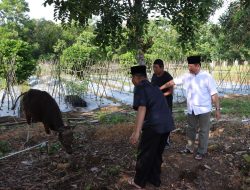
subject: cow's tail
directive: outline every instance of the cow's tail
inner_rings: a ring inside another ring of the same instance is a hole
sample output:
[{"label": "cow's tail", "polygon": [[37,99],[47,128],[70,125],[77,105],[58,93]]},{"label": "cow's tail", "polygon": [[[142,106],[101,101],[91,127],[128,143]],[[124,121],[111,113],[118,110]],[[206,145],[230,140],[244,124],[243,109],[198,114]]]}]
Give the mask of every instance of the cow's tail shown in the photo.
[{"label": "cow's tail", "polygon": [[16,106],[16,104],[19,98],[28,92],[23,92],[25,93],[21,93],[17,98],[14,104],[11,109],[12,110],[14,110]]}]

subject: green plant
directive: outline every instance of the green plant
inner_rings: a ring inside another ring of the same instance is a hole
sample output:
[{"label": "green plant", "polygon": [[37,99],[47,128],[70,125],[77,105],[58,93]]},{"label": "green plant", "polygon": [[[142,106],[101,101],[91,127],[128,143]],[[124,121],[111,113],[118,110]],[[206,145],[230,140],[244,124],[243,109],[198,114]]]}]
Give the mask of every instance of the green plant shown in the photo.
[{"label": "green plant", "polygon": [[[178,41],[182,43],[183,47],[185,47],[189,44],[194,44],[196,38],[194,34],[198,30],[201,23],[206,22],[211,14],[223,3],[219,0],[205,1],[197,0],[199,1],[135,1],[132,4],[129,0],[122,3],[118,1],[96,1],[74,0],[68,1],[46,0],[44,5],[55,5],[55,14],[56,18],[62,21],[62,24],[70,23],[73,21],[77,21],[82,26],[89,26],[89,19],[94,15],[100,15],[100,17],[95,24],[95,40],[97,45],[102,48],[109,46],[116,50],[122,43],[126,44],[126,49],[135,50],[138,63],[142,61],[144,52],[151,46],[153,42],[149,42],[151,38],[144,35],[148,33],[148,25],[151,12],[154,11],[166,18],[173,24],[180,35],[178,35]],[[76,8],[75,4],[79,5]],[[127,33],[124,35],[124,30]]]},{"label": "green plant", "polygon": [[30,86],[26,83],[24,83],[20,85],[20,88],[21,92],[25,92],[29,90],[30,88]]},{"label": "green plant", "polygon": [[77,82],[77,83],[74,81],[65,81],[67,80],[63,81],[65,83],[66,87],[67,90],[72,94],[82,94],[87,91],[88,83],[89,82],[85,80],[83,81]]},{"label": "green plant", "polygon": [[250,115],[250,98],[248,97],[240,97],[238,98],[225,98],[221,99],[221,109],[222,107],[221,113],[224,114],[234,115],[240,117],[245,117]]},{"label": "green plant", "polygon": [[0,141],[0,156],[1,156],[11,151],[11,148],[9,143],[5,141]]},{"label": "green plant", "polygon": [[[98,54],[98,48],[94,46],[89,46],[78,44],[76,43],[64,50],[61,57],[61,61],[64,67],[68,69],[72,69],[77,68],[82,66],[86,66],[88,62],[95,60],[99,57]],[[94,62],[93,63],[94,65]]]},{"label": "green plant", "polygon": [[92,186],[91,188],[91,184],[88,184],[84,186],[84,190],[91,190]]},{"label": "green plant", "polygon": [[245,161],[249,164],[250,164],[250,155],[248,154],[244,154],[243,157]]},{"label": "green plant", "polygon": [[120,63],[123,67],[128,68],[131,66],[136,64],[137,62],[137,60],[135,58],[135,54],[132,52],[128,52],[126,53],[125,53],[119,56]]},{"label": "green plant", "polygon": [[4,79],[0,77],[0,90],[4,88],[5,86],[5,80]]},{"label": "green plant", "polygon": [[107,168],[107,172],[106,170],[108,176],[112,175],[110,176],[116,176],[120,173],[121,167],[117,165],[113,166],[109,166],[111,167]]},{"label": "green plant", "polygon": [[174,116],[174,120],[177,122],[185,121],[187,118],[187,117],[184,113],[184,112],[180,113],[176,113]]},{"label": "green plant", "polygon": [[4,39],[0,41],[0,52],[1,58],[0,63],[1,61],[0,68],[0,77],[5,78],[8,74],[8,72],[13,71],[15,72],[16,77],[19,84],[23,82],[30,76],[33,74],[36,68],[36,64],[31,54],[32,54],[32,46],[26,42],[25,42],[21,40]]},{"label": "green plant", "polygon": [[242,174],[246,176],[249,175],[250,167],[250,155],[248,154],[244,154],[243,157],[243,162],[241,164],[240,170]]},{"label": "green plant", "polygon": [[55,143],[49,146],[49,153],[48,151],[49,155],[55,154],[54,153],[58,152],[61,147],[61,145],[58,141],[57,143]]},{"label": "green plant", "polygon": [[116,124],[125,122],[129,121],[129,119],[127,115],[123,113],[117,112],[111,113],[103,112],[99,112],[97,118],[98,116],[98,118],[101,123],[110,124]]}]

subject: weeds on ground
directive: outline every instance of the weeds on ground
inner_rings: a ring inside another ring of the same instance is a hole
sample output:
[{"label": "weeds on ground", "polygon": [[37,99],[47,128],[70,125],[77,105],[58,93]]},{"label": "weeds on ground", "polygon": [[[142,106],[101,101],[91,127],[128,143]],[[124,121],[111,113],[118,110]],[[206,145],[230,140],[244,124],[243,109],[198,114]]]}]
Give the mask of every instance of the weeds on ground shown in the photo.
[{"label": "weeds on ground", "polygon": [[113,165],[115,166],[111,166],[107,168],[106,173],[107,176],[116,176],[120,173],[121,167],[118,165]]},{"label": "weeds on ground", "polygon": [[[248,118],[250,114],[250,97],[248,96],[239,96],[241,97],[226,98],[222,98],[220,99],[221,113],[223,115],[228,115],[237,117]],[[186,105],[182,104],[174,104],[174,109],[173,107],[174,113],[173,112],[174,119],[177,123],[178,122],[184,121],[186,118],[184,111],[186,109]]]},{"label": "weeds on ground", "polygon": [[9,143],[5,141],[0,141],[0,156],[2,156],[11,151],[11,148]]},{"label": "weeds on ground", "polygon": [[243,157],[243,161],[240,165],[240,170],[242,174],[242,175],[247,176],[249,176],[250,170],[250,154],[244,154]]},{"label": "weeds on ground", "polygon": [[85,185],[84,190],[91,190],[92,188],[90,184],[86,184],[88,185]]},{"label": "weeds on ground", "polygon": [[182,113],[178,113],[174,114],[174,120],[177,122],[181,122],[186,120],[187,118],[187,117],[184,113],[183,111]]},{"label": "weeds on ground", "polygon": [[224,114],[233,115],[239,117],[249,117],[250,113],[250,98],[246,96],[246,97],[227,98],[224,98],[220,100],[221,108],[222,108],[221,113]]},{"label": "weeds on ground", "polygon": [[177,103],[173,105],[173,117],[175,122],[182,122],[187,120],[187,115],[185,113],[186,108],[186,104],[184,103]]},{"label": "weeds on ground", "polygon": [[60,150],[61,146],[62,145],[58,142],[54,143],[49,146],[48,154],[51,155],[55,154],[56,153]]},{"label": "weeds on ground", "polygon": [[118,112],[99,112],[97,115],[97,117],[100,122],[100,123],[105,124],[109,124],[114,125],[119,123],[130,122],[133,120],[133,117],[130,115],[126,113]]}]

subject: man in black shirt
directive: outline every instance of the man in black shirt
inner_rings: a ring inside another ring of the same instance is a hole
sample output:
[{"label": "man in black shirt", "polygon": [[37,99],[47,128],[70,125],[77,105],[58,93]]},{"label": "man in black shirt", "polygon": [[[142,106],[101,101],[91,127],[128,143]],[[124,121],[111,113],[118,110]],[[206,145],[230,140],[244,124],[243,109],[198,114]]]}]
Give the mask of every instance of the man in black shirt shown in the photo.
[{"label": "man in black shirt", "polygon": [[[172,80],[173,80],[173,78],[168,72],[164,71],[164,65],[162,60],[160,59],[156,59],[154,62],[153,67],[154,73],[151,80],[151,83],[159,87],[160,87],[166,83]],[[173,100],[173,94],[172,96],[173,91],[173,87],[172,87],[161,90],[166,98],[168,105],[172,112]]]},{"label": "man in black shirt", "polygon": [[[156,59],[154,62],[153,67],[154,73],[151,80],[151,83],[159,87],[160,87],[166,83],[172,80],[173,80],[173,78],[168,72],[164,71],[164,64],[162,60],[160,59]],[[173,87],[171,87],[169,88],[163,89],[162,92],[166,98],[168,105],[172,113],[173,99]],[[170,137],[169,135],[166,145],[166,149],[169,148],[170,144]]]},{"label": "man in black shirt", "polygon": [[137,188],[142,190],[146,185],[147,181],[157,187],[159,187],[161,183],[160,177],[162,160],[162,154],[169,134],[174,128],[172,115],[168,106],[165,98],[160,90],[157,86],[151,84],[147,79],[146,70],[146,66],[137,66],[131,67],[132,81],[135,86],[133,108],[137,110],[136,123],[134,130],[130,138],[130,143],[135,144],[138,142],[141,131],[142,131],[141,138],[139,143],[138,150],[136,166],[136,173],[134,179],[129,180],[129,183]]}]

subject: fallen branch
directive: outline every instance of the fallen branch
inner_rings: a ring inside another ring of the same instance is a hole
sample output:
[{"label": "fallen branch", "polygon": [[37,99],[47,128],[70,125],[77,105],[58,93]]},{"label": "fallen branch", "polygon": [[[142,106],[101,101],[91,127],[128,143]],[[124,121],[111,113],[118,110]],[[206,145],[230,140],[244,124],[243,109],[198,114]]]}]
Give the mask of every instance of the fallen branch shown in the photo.
[{"label": "fallen branch", "polygon": [[11,126],[16,125],[25,124],[28,122],[24,121],[18,121],[20,122],[15,122],[11,123],[7,122],[9,123],[2,123],[1,122],[0,127],[7,126]]},{"label": "fallen branch", "polygon": [[67,118],[67,120],[86,120],[86,118]]}]

